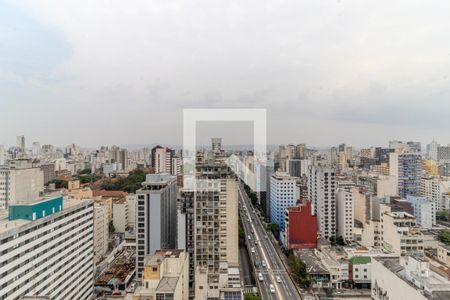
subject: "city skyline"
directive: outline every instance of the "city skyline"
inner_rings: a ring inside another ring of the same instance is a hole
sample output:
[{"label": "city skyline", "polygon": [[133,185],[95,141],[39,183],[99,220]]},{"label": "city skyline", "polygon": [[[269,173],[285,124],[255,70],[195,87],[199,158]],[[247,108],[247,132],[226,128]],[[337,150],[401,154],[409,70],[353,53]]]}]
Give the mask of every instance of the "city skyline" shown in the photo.
[{"label": "city skyline", "polygon": [[[448,70],[450,42],[446,38],[450,25],[446,14],[450,4],[439,1],[402,1],[394,5],[386,0],[364,5],[356,1],[316,2],[229,2],[207,3],[156,2],[150,7],[140,1],[124,10],[121,5],[113,2],[106,5],[88,2],[84,5],[67,1],[47,2],[7,1],[0,4],[1,24],[4,29],[0,79],[2,87],[0,118],[2,128],[15,128],[17,132],[44,142],[63,145],[72,142],[89,146],[104,144],[140,144],[143,137],[165,144],[181,144],[182,130],[182,108],[266,108],[268,112],[268,143],[279,144],[300,139],[306,143],[321,146],[345,141],[349,144],[367,146],[402,137],[421,141],[444,140],[449,129],[446,112],[449,108]],[[6,131],[0,137],[0,144],[14,139],[16,132]],[[164,132],[151,128],[165,128]]]}]

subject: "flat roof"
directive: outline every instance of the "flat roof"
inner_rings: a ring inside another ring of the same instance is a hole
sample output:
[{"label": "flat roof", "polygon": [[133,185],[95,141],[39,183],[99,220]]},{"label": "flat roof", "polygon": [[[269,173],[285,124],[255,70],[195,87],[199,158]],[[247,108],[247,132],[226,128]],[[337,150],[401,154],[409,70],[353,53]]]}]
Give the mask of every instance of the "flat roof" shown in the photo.
[{"label": "flat roof", "polygon": [[94,200],[88,199],[77,199],[63,198],[63,210],[60,212],[42,218],[34,221],[20,219],[12,221],[8,221],[8,215],[9,213],[7,209],[0,210],[0,234],[7,232],[11,230],[16,229],[33,222],[42,221],[53,216],[65,211],[71,208],[76,206]]}]

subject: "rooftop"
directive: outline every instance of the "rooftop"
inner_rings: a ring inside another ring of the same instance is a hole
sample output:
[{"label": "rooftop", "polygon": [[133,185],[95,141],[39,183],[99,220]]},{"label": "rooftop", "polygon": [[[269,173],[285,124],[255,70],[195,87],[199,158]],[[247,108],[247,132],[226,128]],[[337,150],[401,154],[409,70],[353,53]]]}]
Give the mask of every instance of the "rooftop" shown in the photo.
[{"label": "rooftop", "polygon": [[[428,299],[439,300],[450,299],[450,281],[437,273],[430,270],[426,259],[421,257],[408,257],[408,262],[403,262],[398,258],[374,258],[384,266],[400,278],[411,286]],[[421,264],[426,263],[425,267]],[[416,263],[413,263],[415,259]]]},{"label": "rooftop", "polygon": [[[19,219],[10,221],[8,218],[9,213],[6,209],[4,210],[0,210],[0,234],[8,232],[26,225],[31,224],[38,221],[43,221],[52,216],[47,216],[35,221]],[[70,208],[81,205],[92,200],[88,199],[78,200],[80,199],[75,199],[63,198],[63,212]]]}]

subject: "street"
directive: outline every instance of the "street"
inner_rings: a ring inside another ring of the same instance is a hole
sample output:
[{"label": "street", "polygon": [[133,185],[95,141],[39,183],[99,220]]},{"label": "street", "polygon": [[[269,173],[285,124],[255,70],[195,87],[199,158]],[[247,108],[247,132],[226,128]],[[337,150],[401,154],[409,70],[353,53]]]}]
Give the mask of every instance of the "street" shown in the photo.
[{"label": "street", "polygon": [[[255,212],[250,201],[241,184],[239,188],[240,202],[240,209],[243,227],[246,235],[247,242],[251,250],[250,257],[255,267],[256,271],[255,278],[258,283],[262,299],[302,299],[295,285],[292,281],[269,237],[265,227]],[[263,277],[259,281],[259,272]],[[273,288],[271,292],[271,284]]]}]

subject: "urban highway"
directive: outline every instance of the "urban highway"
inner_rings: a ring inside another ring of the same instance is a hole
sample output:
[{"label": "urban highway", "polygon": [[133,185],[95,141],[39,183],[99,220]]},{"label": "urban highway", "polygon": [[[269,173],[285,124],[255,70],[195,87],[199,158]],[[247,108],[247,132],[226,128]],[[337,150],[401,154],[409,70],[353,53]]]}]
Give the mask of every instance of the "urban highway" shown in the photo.
[{"label": "urban highway", "polygon": [[[287,300],[294,299],[302,299],[297,289],[272,243],[264,225],[255,212],[250,200],[244,190],[241,183],[239,187],[240,210],[243,227],[250,253],[250,257],[255,267],[256,272],[255,277],[259,287],[262,299],[283,299]],[[262,278],[258,275],[261,274]]]}]

